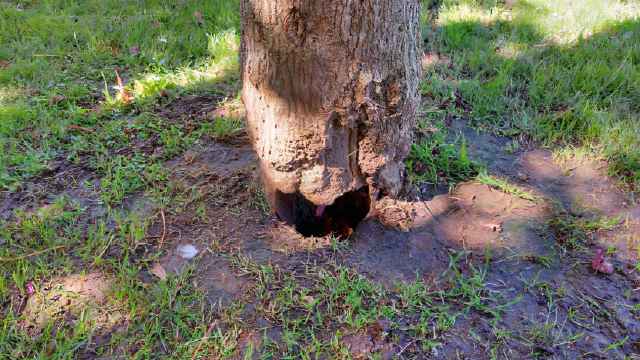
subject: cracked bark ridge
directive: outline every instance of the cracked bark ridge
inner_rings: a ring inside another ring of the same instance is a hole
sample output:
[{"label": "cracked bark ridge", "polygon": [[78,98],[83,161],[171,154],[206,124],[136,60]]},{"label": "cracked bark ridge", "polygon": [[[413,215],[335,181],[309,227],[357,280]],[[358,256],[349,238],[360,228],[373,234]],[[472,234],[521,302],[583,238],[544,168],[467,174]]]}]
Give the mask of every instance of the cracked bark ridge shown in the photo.
[{"label": "cracked bark ridge", "polygon": [[331,204],[342,195],[368,187],[373,200],[385,195],[396,196],[402,187],[404,175],[403,161],[410,148],[416,111],[419,104],[419,0],[241,0],[242,26],[241,60],[242,68],[242,98],[247,110],[248,131],[258,158],[270,203],[278,210],[278,194],[298,194],[320,209]]}]

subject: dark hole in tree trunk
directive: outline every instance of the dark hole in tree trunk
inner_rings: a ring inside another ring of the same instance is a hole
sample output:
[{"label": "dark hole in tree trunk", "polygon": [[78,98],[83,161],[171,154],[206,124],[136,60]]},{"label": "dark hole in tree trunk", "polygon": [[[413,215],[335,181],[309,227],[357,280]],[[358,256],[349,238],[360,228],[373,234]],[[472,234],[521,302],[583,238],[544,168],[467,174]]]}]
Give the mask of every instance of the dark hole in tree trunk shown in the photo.
[{"label": "dark hole in tree trunk", "polygon": [[370,199],[368,185],[357,190],[346,193],[336,199],[332,205],[326,206],[317,206],[298,193],[288,194],[277,191],[275,197],[277,214],[283,220],[289,224],[294,226],[297,231],[304,236],[323,236],[331,234],[344,238],[350,235],[356,227],[367,215],[370,209]]}]

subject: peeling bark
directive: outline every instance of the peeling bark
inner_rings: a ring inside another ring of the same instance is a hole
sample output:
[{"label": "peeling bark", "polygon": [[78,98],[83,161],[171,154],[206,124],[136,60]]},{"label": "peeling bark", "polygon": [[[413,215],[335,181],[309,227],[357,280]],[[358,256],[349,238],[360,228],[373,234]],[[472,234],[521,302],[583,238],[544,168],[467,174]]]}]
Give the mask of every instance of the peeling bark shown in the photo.
[{"label": "peeling bark", "polygon": [[[383,195],[396,196],[402,187],[404,174],[403,161],[409,151],[416,110],[419,104],[418,84],[420,68],[418,58],[419,36],[419,0],[241,0],[242,40],[241,51],[243,98],[247,111],[248,130],[259,159],[264,182],[272,206],[281,213],[291,212],[292,205],[277,195],[298,194],[316,207],[328,206],[341,196],[368,186],[373,201]],[[320,210],[313,208],[311,214]]]}]

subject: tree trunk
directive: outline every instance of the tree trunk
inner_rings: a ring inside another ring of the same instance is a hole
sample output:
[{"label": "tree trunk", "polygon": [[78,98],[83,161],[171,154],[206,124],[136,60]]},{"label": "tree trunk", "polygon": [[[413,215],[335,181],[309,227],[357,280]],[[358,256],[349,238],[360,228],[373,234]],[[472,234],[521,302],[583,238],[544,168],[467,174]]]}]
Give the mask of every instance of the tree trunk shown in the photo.
[{"label": "tree trunk", "polygon": [[[362,193],[367,194],[367,203],[340,212],[369,212],[369,203],[384,195],[395,196],[402,189],[404,174],[403,161],[409,151],[419,98],[418,92],[419,70],[418,52],[419,42],[419,0],[241,0],[242,24],[242,40],[241,51],[243,99],[247,112],[248,131],[259,159],[264,183],[272,207],[286,220],[297,225],[309,218],[321,219],[332,204],[339,202],[343,208],[362,201]],[[332,216],[342,216],[334,206]]]}]

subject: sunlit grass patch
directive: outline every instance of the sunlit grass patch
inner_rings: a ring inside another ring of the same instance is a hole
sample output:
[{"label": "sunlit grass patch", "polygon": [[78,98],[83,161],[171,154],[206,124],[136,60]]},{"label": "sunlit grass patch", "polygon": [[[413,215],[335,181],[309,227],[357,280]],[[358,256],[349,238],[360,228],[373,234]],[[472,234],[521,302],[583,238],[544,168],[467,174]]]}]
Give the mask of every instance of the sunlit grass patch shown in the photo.
[{"label": "sunlit grass patch", "polygon": [[[54,1],[31,6],[0,4],[0,90],[0,144],[3,150],[0,160],[0,188],[17,190],[21,180],[38,175],[51,160],[62,155],[68,149],[81,147],[69,130],[69,125],[91,130],[84,118],[94,116],[86,112],[100,114],[99,119],[103,122],[149,104],[159,95],[209,91],[219,82],[235,83],[238,77],[239,5],[236,0],[217,0],[204,3],[195,2],[146,4],[142,12],[137,4],[114,1]],[[115,80],[118,72],[122,80],[122,86]]]},{"label": "sunlit grass patch", "polygon": [[[636,2],[614,1],[515,1],[509,6],[498,2],[482,1],[452,1],[443,1],[437,17],[427,29],[428,50],[450,59],[450,64],[427,66],[423,93],[428,94],[427,103],[436,107],[446,108],[468,118],[473,125],[507,135],[518,135],[531,137],[550,147],[571,145],[584,148],[596,157],[601,156],[609,162],[610,173],[637,187],[639,179],[640,163],[638,120],[638,68],[633,65],[638,56],[640,6]],[[452,94],[467,104],[462,111],[452,105]]]},{"label": "sunlit grass patch", "polygon": [[163,91],[180,88],[192,91],[208,87],[219,82],[231,79],[236,79],[239,72],[239,60],[238,56],[239,42],[239,35],[234,31],[227,31],[213,35],[208,34],[208,53],[211,60],[199,66],[182,68],[166,73],[151,73],[144,75],[133,83],[132,92],[136,101],[143,101],[156,96]]},{"label": "sunlit grass patch", "polygon": [[18,100],[25,97],[27,95],[27,91],[25,89],[9,85],[0,86],[0,107],[6,106],[14,103]]},{"label": "sunlit grass patch", "polygon": [[534,201],[539,200],[536,196],[530,192],[516,185],[512,184],[508,181],[502,178],[490,175],[484,170],[477,175],[476,180],[481,183],[497,189],[505,193],[521,198],[525,200]]},{"label": "sunlit grass patch", "polygon": [[546,38],[557,43],[562,43],[566,44],[582,38],[587,38],[606,29],[611,23],[637,18],[640,14],[640,4],[634,1],[614,1],[584,0],[579,2],[568,0],[559,0],[551,2],[547,0],[529,0],[526,6],[520,8],[516,5],[519,16],[526,17],[544,33]]}]

